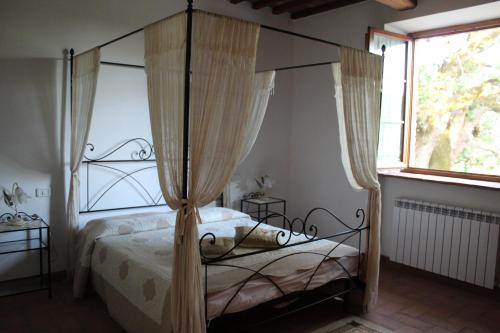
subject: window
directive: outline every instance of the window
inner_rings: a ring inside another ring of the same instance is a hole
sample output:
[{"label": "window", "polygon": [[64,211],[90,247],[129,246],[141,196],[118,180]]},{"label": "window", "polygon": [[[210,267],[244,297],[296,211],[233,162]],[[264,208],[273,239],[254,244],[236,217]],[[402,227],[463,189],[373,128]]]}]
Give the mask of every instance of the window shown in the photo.
[{"label": "window", "polygon": [[383,83],[383,92],[381,106],[381,125],[379,140],[378,163],[380,167],[403,166],[404,158],[403,153],[404,149],[405,114],[407,83],[407,66],[410,43],[410,37],[375,29],[370,29],[369,35],[370,45],[370,51],[377,54],[382,55],[382,46],[386,47],[384,55],[385,59]]},{"label": "window", "polygon": [[369,47],[371,52],[379,52],[382,44],[386,46],[384,66],[381,124],[378,167],[402,166],[409,171],[468,178],[488,178],[498,181],[500,177],[500,55],[500,19],[480,23],[416,33],[406,36],[374,29],[369,30]]}]

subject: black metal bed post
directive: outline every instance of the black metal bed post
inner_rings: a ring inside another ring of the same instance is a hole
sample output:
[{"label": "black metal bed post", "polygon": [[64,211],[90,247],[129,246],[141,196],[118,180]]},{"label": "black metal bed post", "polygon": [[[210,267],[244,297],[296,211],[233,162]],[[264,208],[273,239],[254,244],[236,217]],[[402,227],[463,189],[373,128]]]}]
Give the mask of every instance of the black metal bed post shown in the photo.
[{"label": "black metal bed post", "polygon": [[[70,126],[72,130],[73,112],[73,82],[74,60],[74,53],[75,53],[73,48],[71,48],[70,51],[70,121],[71,123]],[[87,163],[86,168],[86,182],[87,186],[86,195],[86,204],[87,210],[88,212],[89,202],[89,193],[88,188],[89,190],[89,166]]]},{"label": "black metal bed post", "polygon": [[[184,83],[184,107],[183,130],[183,172],[182,193],[183,199],[187,199],[188,195],[188,185],[189,137],[190,123],[189,119],[190,113],[190,98],[191,76],[191,66],[192,44],[192,36],[193,0],[187,0],[187,7],[186,11],[187,15],[186,38],[185,64]],[[205,321],[208,314],[208,280],[208,274],[207,270],[208,268],[205,264],[205,288],[204,292],[205,314]],[[187,204],[185,202],[182,209],[186,208]],[[208,322],[206,322],[207,326]]]},{"label": "black metal bed post", "polygon": [[182,192],[183,199],[187,199],[188,191],[188,165],[189,143],[189,125],[190,103],[190,89],[191,67],[191,57],[192,35],[192,15],[193,13],[192,0],[187,0],[188,5],[186,10],[187,16],[186,39],[186,43],[184,89],[184,108],[183,131],[183,169]]},{"label": "black metal bed post", "polygon": [[[386,46],[382,45],[381,49],[382,53],[381,84],[380,96],[379,109],[380,114],[382,111],[382,107],[383,87],[383,76],[384,68],[385,56]],[[370,236],[368,231],[367,235],[367,239],[366,250],[368,253],[370,241]],[[368,223],[371,223],[370,218],[370,211],[369,206],[367,210],[368,214]],[[380,127],[379,129],[379,134],[377,138],[377,153],[378,151],[379,140],[380,134]],[[367,265],[367,260],[365,266],[364,264],[365,270]],[[358,270],[359,268],[359,263],[358,265]],[[360,237],[361,239],[361,234]]]},{"label": "black metal bed post", "polygon": [[[73,128],[72,130],[73,125],[73,86],[74,56],[74,50],[72,47],[70,50],[70,123],[71,135],[72,135]],[[88,174],[87,176],[87,208],[88,206]]]},{"label": "black metal bed post", "polygon": [[382,106],[383,88],[383,82],[384,70],[385,56],[386,48],[385,44],[381,46],[382,55],[382,59],[381,78],[381,82],[380,101],[380,112],[382,112]]},{"label": "black metal bed post", "polygon": [[72,123],[73,109],[73,70],[74,54],[74,50],[75,49],[71,48],[69,54],[70,52],[70,120]]},{"label": "black metal bed post", "polygon": [[46,227],[47,247],[47,260],[48,284],[48,288],[49,298],[52,298],[52,276],[51,271],[52,273],[51,260],[51,230],[49,226],[47,229]]},{"label": "black metal bed post", "polygon": [[[72,136],[73,126],[73,81],[74,61],[74,53],[75,53],[73,48],[71,48],[70,51],[70,125],[71,133],[70,137]],[[87,168],[87,208],[88,206],[88,201],[89,203],[88,194],[88,165]]]}]

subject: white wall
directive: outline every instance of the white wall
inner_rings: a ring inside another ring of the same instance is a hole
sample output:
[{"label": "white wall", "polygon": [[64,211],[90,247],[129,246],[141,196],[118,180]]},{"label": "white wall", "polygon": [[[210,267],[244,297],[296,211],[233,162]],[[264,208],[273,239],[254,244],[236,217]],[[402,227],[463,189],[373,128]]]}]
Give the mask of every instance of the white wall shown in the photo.
[{"label": "white wall", "polygon": [[[134,0],[84,1],[24,1],[5,0],[0,3],[0,120],[3,126],[0,135],[0,184],[7,186],[18,180],[33,197],[35,188],[52,187],[51,198],[34,198],[23,209],[40,214],[51,223],[57,256],[54,262],[54,271],[65,269],[65,174],[67,170],[68,122],[66,92],[67,67],[63,61],[63,50],[73,47],[80,52],[161,18],[184,9],[184,1],[153,0],[139,4]],[[311,207],[320,206],[330,208],[347,221],[353,221],[355,209],[366,206],[366,193],[353,191],[347,183],[341,166],[331,74],[328,66],[281,72],[276,75],[276,93],[271,99],[261,132],[252,152],[236,173],[234,186],[267,172],[278,181],[270,194],[288,198],[291,216],[303,216]],[[292,22],[286,15],[274,16],[269,9],[255,11],[247,4],[229,5],[227,0],[198,0],[195,6],[212,11],[289,29],[359,47],[364,47],[364,35],[369,25],[381,27],[386,23],[487,2],[468,0],[442,1],[420,0],[417,10],[398,12],[371,1]],[[382,181],[384,200],[383,213],[383,253],[387,255],[390,210],[393,198],[403,196],[420,198],[429,195],[446,203],[498,211],[499,193],[445,185],[440,185],[388,178]],[[261,31],[257,68],[261,70],[287,65],[333,60],[337,57],[337,48],[288,37],[268,31]],[[138,34],[103,50],[103,60],[142,64],[142,35]],[[22,255],[0,257],[0,280],[35,273],[28,268],[34,262]],[[109,111],[117,106],[115,101],[103,101],[96,114],[107,126]],[[104,139],[111,141],[119,138],[101,135],[108,126],[93,128],[92,141],[105,144]],[[145,113],[144,106],[126,107],[128,116],[139,112],[142,122]],[[148,136],[143,122],[137,136]],[[320,228],[325,233],[332,231],[329,223]],[[144,105],[144,90],[136,101]],[[130,81],[132,87],[142,79]],[[125,82],[111,82],[106,86],[120,84]],[[126,75],[126,70],[117,75]]]},{"label": "white wall", "polygon": [[[186,6],[186,0],[151,0],[139,2],[135,0],[89,0],[85,1],[71,0],[48,0],[44,1],[32,0],[19,1],[13,0],[1,0],[0,5],[0,40],[2,44],[0,51],[0,57],[61,57],[62,49],[74,47],[77,52],[82,52],[100,44],[173,14],[185,10]],[[227,0],[195,0],[194,7],[200,9],[284,28],[291,26],[291,21],[285,16],[275,16],[269,10],[257,11],[251,10],[249,4],[230,5]],[[137,61],[142,61],[142,54],[137,54]]]},{"label": "white wall", "polygon": [[[62,269],[64,261],[63,241],[56,242],[64,236],[64,195],[65,189],[63,173],[63,157],[64,119],[61,105],[65,104],[62,92],[62,81],[63,63],[55,59],[31,58],[33,59],[20,59],[0,60],[0,123],[2,127],[0,134],[0,184],[10,189],[13,182],[18,182],[32,198],[28,204],[19,207],[21,211],[38,214],[51,223],[53,237],[56,241],[54,249],[55,270]],[[0,256],[0,280],[13,278],[17,276],[34,274],[38,264],[35,256],[25,253]],[[51,188],[53,196],[46,198],[35,198],[35,188]],[[3,234],[1,239],[15,239],[24,238],[21,233],[15,234]],[[7,207],[1,202],[0,212],[8,212]]]},{"label": "white wall", "polygon": [[[89,158],[100,158],[128,140],[136,138],[142,138],[152,143],[148,105],[146,76],[144,70],[140,68],[134,68],[102,65],[100,69],[97,86],[94,109],[88,142],[94,145],[94,152],[87,149],[86,154]],[[114,164],[100,163],[89,165],[83,164],[80,170],[81,193],[80,198],[80,210],[87,210],[87,178],[89,186],[89,208],[93,210],[146,205],[151,204],[150,199],[140,186],[128,178],[117,183],[108,192],[103,193],[124,174],[99,166],[112,167],[125,172],[132,172],[141,168],[155,166],[154,162],[139,162]],[[138,180],[155,199],[160,191],[156,169],[154,168],[135,173],[133,177]],[[141,148],[133,141],[105,159],[129,160],[138,156],[133,157],[131,152],[137,152]],[[141,211],[141,209],[124,211],[120,210],[102,213],[87,213],[79,215],[81,228],[90,220],[102,216],[117,215]],[[110,55],[115,48],[107,48],[103,53],[103,58],[113,60]],[[138,50],[143,43],[134,43],[140,38],[134,37],[131,44]],[[149,210],[165,210],[169,207],[162,207]],[[145,142],[139,142],[145,147]],[[89,173],[87,177],[87,167]]]},{"label": "white wall", "polygon": [[[366,207],[367,195],[351,189],[346,181],[341,162],[331,74],[330,69],[325,66],[320,68],[294,71],[294,82],[291,152],[290,186],[291,206],[294,210],[294,215],[303,215],[308,209],[319,204],[332,208],[344,219],[352,216],[356,207]],[[486,3],[492,1],[442,1],[420,0],[417,9],[401,12],[394,11],[375,2],[369,1],[294,22],[294,28],[298,32],[324,38],[358,48],[364,48],[365,34],[369,26],[383,28],[384,24],[405,19]],[[476,208],[500,212],[500,192],[460,186],[439,184],[387,177],[381,177],[383,201],[382,222],[382,254],[388,255],[391,243],[392,206],[395,198],[404,197],[440,202],[452,205]],[[335,47],[316,45],[296,38],[294,42],[294,55],[296,63],[334,60],[338,54]],[[328,231],[328,223],[321,228]]]},{"label": "white wall", "polygon": [[[0,184],[9,187],[15,181],[19,182],[33,198],[22,207],[24,211],[37,213],[51,224],[54,249],[53,271],[65,270],[65,212],[67,184],[69,132],[69,112],[66,86],[68,75],[67,62],[63,61],[65,49],[73,48],[78,53],[157,20],[185,9],[185,0],[170,1],[156,0],[140,3],[132,0],[90,1],[20,1],[7,0],[0,3],[0,120],[2,127],[0,134]],[[119,69],[103,66],[97,95],[95,120],[89,139],[101,148],[133,136],[150,138],[143,73],[136,70]],[[255,149],[238,171],[236,179],[249,179],[266,171],[278,180],[273,195],[286,196],[288,175],[289,129],[291,104],[290,99],[291,79],[285,75],[278,75],[276,93],[272,98],[261,134],[256,143]],[[200,0],[195,2],[195,7],[283,28],[290,28],[292,22],[286,17],[272,15],[269,10],[258,12],[251,9],[249,5],[231,5],[225,0]],[[269,69],[292,61],[292,40],[272,32],[262,30],[258,53],[258,70]],[[143,35],[139,33],[102,50],[102,60],[143,64]],[[0,256],[0,280],[32,275],[37,273],[37,257],[33,255],[14,255]],[[52,196],[48,198],[35,198],[35,188],[51,188]],[[120,123],[116,123],[109,117],[118,115]],[[0,203],[0,213],[8,210]],[[93,215],[84,215],[82,221],[88,220]],[[120,91],[127,91],[127,97],[120,96]]]},{"label": "white wall", "polygon": [[[88,152],[89,156],[96,157],[128,139],[140,137],[152,142],[147,97],[146,76],[142,69],[103,65],[100,71],[93,118],[88,142],[95,144],[95,152]],[[254,189],[246,183],[254,185],[253,178],[267,173],[276,179],[276,185],[269,194],[286,197],[288,178],[288,169],[289,135],[291,114],[290,109],[291,83],[290,74],[283,73],[276,76],[276,88],[270,100],[263,126],[252,151],[246,160],[241,164],[233,178],[232,187],[233,206],[237,208],[242,194]],[[284,56],[278,51],[291,50],[292,40],[268,31],[262,31],[259,39],[257,71],[275,68],[285,60],[288,65],[291,61],[291,52]],[[141,63],[139,55],[143,53],[143,34],[140,33],[119,43],[119,45],[105,48],[104,59],[117,62],[116,58],[125,63]],[[121,193],[133,193],[127,183],[121,182],[103,197],[92,209],[98,209],[114,207],[143,205],[147,203],[137,196],[131,195],[124,198]],[[94,190],[110,182],[109,172],[102,168],[90,166],[91,202],[96,198]],[[160,192],[155,169],[134,175],[154,194]],[[110,212],[85,214],[80,217],[82,227],[89,219],[104,215],[129,213],[122,211]],[[130,159],[127,155],[131,150],[125,147],[109,158]],[[123,170],[133,170],[138,164],[127,163],[114,166]],[[82,184],[86,184],[86,165],[82,165],[80,178]],[[81,207],[86,207],[86,187],[82,185]],[[139,167],[147,166],[144,162]],[[119,152],[126,152],[125,156]]]},{"label": "white wall", "polygon": [[[294,70],[293,116],[292,121],[290,185],[290,206],[293,211],[293,216],[304,216],[311,208],[319,206],[329,208],[348,224],[356,225],[355,213],[358,208],[366,208],[367,200],[367,193],[352,190],[346,179],[340,158],[340,147],[338,135],[338,123],[336,114],[333,81],[330,65]],[[294,28],[298,32],[357,47],[362,47],[364,34],[368,25],[373,25],[379,19],[376,11],[385,9],[375,3],[367,2],[360,5],[355,5],[329,13],[294,22]],[[294,42],[294,60],[296,64],[332,61],[338,60],[338,48],[297,38]],[[341,226],[330,219],[321,219],[316,221],[319,226],[320,233],[325,236],[344,229]]]},{"label": "white wall", "polygon": [[[334,93],[330,65],[313,68],[302,69],[294,71],[294,85],[292,117],[290,171],[290,202],[291,216],[297,216],[304,217],[309,210],[315,207],[322,207],[330,209],[338,215],[344,221],[354,225],[356,208],[365,208],[367,198],[365,193],[352,191],[348,183],[340,162],[340,148],[337,129],[338,125],[334,105]],[[326,219],[321,223],[320,232],[325,236],[339,230],[340,225],[330,219]],[[300,64],[307,61],[296,61]]]},{"label": "white wall", "polygon": [[[238,168],[232,182],[231,193],[234,198],[233,207],[239,209],[239,199],[242,194],[257,190],[254,179],[265,174],[270,175],[276,182],[268,194],[283,198],[288,198],[289,170],[290,131],[292,102],[291,98],[292,92],[292,72],[276,72],[274,94],[270,97],[268,106],[262,126],[252,151]],[[257,70],[262,71],[292,64],[292,38],[270,31],[262,30],[259,45]]]}]

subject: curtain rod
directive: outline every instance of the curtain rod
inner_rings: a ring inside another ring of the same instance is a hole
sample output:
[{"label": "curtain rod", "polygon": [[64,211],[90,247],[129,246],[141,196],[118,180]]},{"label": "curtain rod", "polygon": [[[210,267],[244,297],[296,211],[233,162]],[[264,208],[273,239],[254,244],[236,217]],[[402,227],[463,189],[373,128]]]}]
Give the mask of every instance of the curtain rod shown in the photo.
[{"label": "curtain rod", "polygon": [[[306,35],[297,33],[290,31],[269,26],[265,25],[260,25],[260,27],[264,29],[281,33],[310,40],[333,46],[342,47],[342,44]],[[113,39],[113,40],[104,43],[97,46],[97,48],[101,48],[109,45],[132,35],[140,32],[144,30],[144,27],[139,29],[135,30],[126,34]],[[87,51],[77,54],[78,55],[85,53]]]},{"label": "curtain rod", "polygon": [[345,45],[342,45],[342,44],[315,37],[297,33],[295,32],[290,31],[269,26],[265,25],[260,25],[261,28],[290,35],[322,43],[334,46],[341,47]]},{"label": "curtain rod", "polygon": [[109,62],[105,61],[101,61],[100,64],[107,65],[116,66],[125,67],[136,68],[140,68],[144,69],[146,67],[142,65],[129,64],[125,63]]},{"label": "curtain rod", "polygon": [[[274,27],[265,25],[258,25],[263,29],[277,32],[289,35],[306,39],[317,42],[333,46],[341,47],[345,45],[327,40],[294,32]],[[101,48],[121,40],[132,35],[140,32],[144,30],[144,28],[140,28],[133,31],[120,36],[113,39],[97,46],[97,48]],[[80,53],[78,55],[85,53],[85,52]],[[173,14],[176,15],[178,14]]]},{"label": "curtain rod", "polygon": [[311,67],[326,65],[337,63],[340,63],[337,61],[327,61],[329,62],[324,62],[314,63],[301,65],[282,67],[274,69],[276,71],[282,71],[287,70],[304,68]]},{"label": "curtain rod", "polygon": [[[286,30],[265,25],[260,25],[261,28],[264,29],[281,33],[314,41],[330,45],[339,47],[344,46],[342,44],[315,37],[302,34]],[[139,29],[135,30],[124,35],[118,37],[112,40],[99,45],[96,47],[100,48],[104,47],[123,39],[132,35],[140,32],[144,30],[144,27]]]},{"label": "curtain rod", "polygon": [[[311,64],[296,65],[292,66],[280,67],[273,69],[266,70],[260,71],[258,72],[273,71],[282,71],[296,69],[326,65],[336,63],[338,63],[338,61],[327,61],[329,62],[309,63]],[[118,66],[122,67],[137,68],[144,69],[145,67],[146,66],[133,64],[121,63],[113,62],[101,61],[100,63],[104,65]]]},{"label": "curtain rod", "polygon": [[[338,43],[306,35],[297,33],[290,31],[269,26],[265,25],[260,25],[260,27],[264,29],[294,36],[326,44],[339,47],[344,46]],[[127,37],[140,32],[144,30],[144,27],[136,30],[116,38],[112,40],[105,43],[99,45],[98,48],[101,48],[116,42]]]},{"label": "curtain rod", "polygon": [[112,40],[102,44],[96,47],[100,48],[99,49],[113,43],[137,33],[143,31],[144,29],[145,28],[142,28],[135,30],[126,34],[116,38]]}]

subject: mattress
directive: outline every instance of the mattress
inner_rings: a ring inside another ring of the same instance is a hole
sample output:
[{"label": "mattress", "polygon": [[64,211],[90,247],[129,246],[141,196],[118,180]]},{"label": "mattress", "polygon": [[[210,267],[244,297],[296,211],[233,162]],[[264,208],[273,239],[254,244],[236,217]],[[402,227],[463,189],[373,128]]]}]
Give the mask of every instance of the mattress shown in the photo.
[{"label": "mattress", "polygon": [[[97,224],[102,232],[96,238],[94,233],[87,241],[95,236],[92,247],[83,246],[90,258],[90,270],[95,288],[106,303],[110,314],[116,320],[129,332],[163,332],[172,330],[169,318],[170,308],[169,302],[175,216],[168,216],[124,217],[101,221]],[[338,246],[329,256],[337,259],[323,261],[324,255],[329,253],[337,244],[326,240],[320,240],[313,242],[222,262],[228,266],[208,266],[208,318],[211,319],[224,314],[246,310],[259,304],[282,296],[281,291],[276,288],[270,280],[279,285],[285,294],[304,289],[310,277],[314,275],[307,289],[313,289],[333,280],[346,277],[346,271],[352,275],[356,275],[358,255],[357,249],[343,245]],[[244,225],[253,226],[254,222],[245,214],[221,208],[212,208],[201,212],[203,223],[199,227],[200,236],[209,231],[219,237],[234,234],[234,226]],[[266,278],[252,278],[242,287],[242,283],[252,275],[251,271],[234,267],[235,266],[257,270],[267,265],[261,272]],[[305,240],[305,236],[293,236],[291,242],[300,242]],[[147,220],[154,221],[156,228],[149,229]],[[312,252],[316,254],[296,254],[299,252]],[[263,224],[262,228],[277,229]],[[162,221],[162,227],[158,228],[158,221]]]}]

